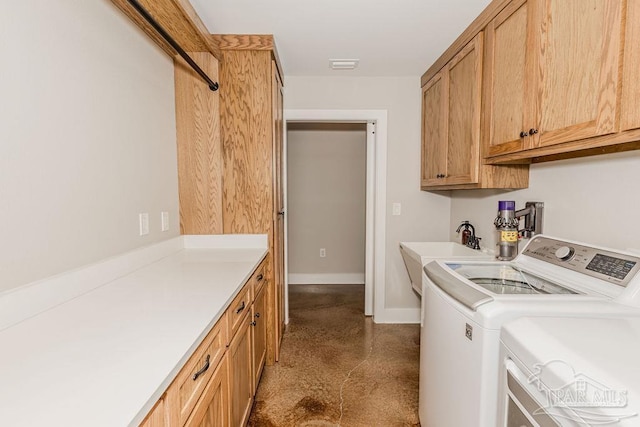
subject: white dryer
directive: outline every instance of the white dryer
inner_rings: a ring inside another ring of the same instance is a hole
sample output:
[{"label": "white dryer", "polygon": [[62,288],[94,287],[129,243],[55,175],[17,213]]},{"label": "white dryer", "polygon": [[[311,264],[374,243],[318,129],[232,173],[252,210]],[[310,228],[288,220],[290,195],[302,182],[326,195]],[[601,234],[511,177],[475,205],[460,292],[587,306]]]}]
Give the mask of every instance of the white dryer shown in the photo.
[{"label": "white dryer", "polygon": [[498,427],[578,427],[591,426],[634,427],[640,425],[640,371],[637,366],[640,359],[640,318],[587,318],[581,317],[571,318],[544,317],[540,318],[521,318],[507,323],[503,328],[501,336],[501,356],[504,363],[501,371]]},{"label": "white dryer", "polygon": [[420,373],[420,419],[423,427],[493,427],[497,426],[500,361],[500,328],[505,322],[522,316],[634,316],[640,312],[637,308],[620,305],[612,300],[631,301],[640,290],[640,279],[634,279],[640,269],[640,257],[570,241],[539,235],[531,240],[520,255],[510,262],[462,262],[434,261],[424,267],[423,282]]}]

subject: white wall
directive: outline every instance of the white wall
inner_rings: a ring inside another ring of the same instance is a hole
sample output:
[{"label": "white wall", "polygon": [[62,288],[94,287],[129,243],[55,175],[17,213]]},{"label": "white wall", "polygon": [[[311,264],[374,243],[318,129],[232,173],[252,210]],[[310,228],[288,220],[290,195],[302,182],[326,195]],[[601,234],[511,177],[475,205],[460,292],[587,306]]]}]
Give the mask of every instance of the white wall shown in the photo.
[{"label": "white wall", "polygon": [[[393,308],[419,310],[420,300],[412,291],[409,280],[398,246],[400,241],[445,241],[449,240],[450,218],[450,201],[447,193],[441,194],[429,193],[420,191],[420,76],[408,77],[316,77],[286,76],[285,81],[285,109],[350,109],[354,110],[379,109],[388,111],[387,223],[386,228],[386,279],[385,308]],[[391,216],[392,202],[402,203],[402,216]]]},{"label": "white wall", "polygon": [[[3,57],[0,89],[0,292],[128,250],[179,235],[173,72],[172,61],[107,0],[91,1],[6,1],[0,14],[0,53]],[[138,236],[138,212],[150,213],[151,233],[143,238]],[[160,233],[160,211],[168,211],[172,222],[170,232]]]},{"label": "white wall", "polygon": [[[497,238],[493,224],[499,200],[515,200],[517,209],[523,208],[526,201],[540,201],[545,203],[544,222],[544,234],[620,249],[640,248],[640,229],[636,223],[640,217],[640,199],[637,187],[640,182],[640,150],[622,153],[536,164],[530,166],[530,188],[511,192],[482,190],[452,192],[451,225],[456,226],[460,221],[468,219],[475,225],[478,235],[484,238],[482,244],[494,249]],[[451,234],[451,239],[456,240],[455,234]]]},{"label": "white wall", "polygon": [[[288,249],[289,283],[364,283],[365,273],[366,163],[366,124],[348,123],[290,123],[287,132],[287,183]],[[326,249],[326,257],[320,257],[320,248]]]}]

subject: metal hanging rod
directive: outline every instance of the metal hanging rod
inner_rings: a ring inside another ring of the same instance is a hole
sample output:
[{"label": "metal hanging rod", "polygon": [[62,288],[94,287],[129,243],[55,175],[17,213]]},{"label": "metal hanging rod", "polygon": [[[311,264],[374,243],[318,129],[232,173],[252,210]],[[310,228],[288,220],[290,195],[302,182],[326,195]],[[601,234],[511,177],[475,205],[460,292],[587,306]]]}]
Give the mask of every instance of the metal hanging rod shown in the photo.
[{"label": "metal hanging rod", "polygon": [[212,91],[217,91],[219,87],[218,83],[213,81],[193,60],[180,46],[165,30],[149,13],[137,0],[127,0],[131,5],[164,39],[168,43],[174,48],[177,52],[202,78],[208,85]]}]

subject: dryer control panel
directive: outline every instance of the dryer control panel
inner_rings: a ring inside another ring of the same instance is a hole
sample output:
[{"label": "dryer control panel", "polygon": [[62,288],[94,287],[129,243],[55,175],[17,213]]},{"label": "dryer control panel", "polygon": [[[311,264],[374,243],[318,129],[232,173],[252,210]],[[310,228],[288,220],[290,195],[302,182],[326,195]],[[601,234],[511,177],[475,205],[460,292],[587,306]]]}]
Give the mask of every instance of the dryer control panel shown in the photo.
[{"label": "dryer control panel", "polygon": [[559,266],[609,282],[625,288],[640,269],[640,257],[576,243],[559,240],[543,236],[537,236],[532,239],[525,248],[522,254]]}]

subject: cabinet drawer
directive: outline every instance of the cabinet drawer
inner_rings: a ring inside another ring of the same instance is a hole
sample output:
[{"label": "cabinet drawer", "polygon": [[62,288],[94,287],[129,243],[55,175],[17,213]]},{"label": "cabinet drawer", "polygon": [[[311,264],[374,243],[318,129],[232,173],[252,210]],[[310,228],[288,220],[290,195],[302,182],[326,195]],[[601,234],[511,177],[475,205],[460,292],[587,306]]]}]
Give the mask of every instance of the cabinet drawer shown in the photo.
[{"label": "cabinet drawer", "polygon": [[215,371],[208,383],[200,399],[197,403],[185,427],[224,426],[229,425],[228,368],[228,358],[224,357]]},{"label": "cabinet drawer", "polygon": [[223,356],[226,348],[226,313],[217,323],[191,358],[179,375],[173,386],[175,388],[177,408],[179,408],[179,425],[183,425],[191,413],[195,405],[216,368]]},{"label": "cabinet drawer", "polygon": [[229,324],[229,331],[228,342],[230,342],[240,326],[242,320],[251,309],[252,297],[252,287],[253,289],[251,278],[245,285],[230,305],[227,311],[227,315]]},{"label": "cabinet drawer", "polygon": [[253,296],[255,297],[260,292],[267,280],[267,262],[265,258],[258,267],[249,281],[253,283]]}]

